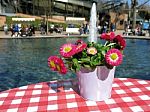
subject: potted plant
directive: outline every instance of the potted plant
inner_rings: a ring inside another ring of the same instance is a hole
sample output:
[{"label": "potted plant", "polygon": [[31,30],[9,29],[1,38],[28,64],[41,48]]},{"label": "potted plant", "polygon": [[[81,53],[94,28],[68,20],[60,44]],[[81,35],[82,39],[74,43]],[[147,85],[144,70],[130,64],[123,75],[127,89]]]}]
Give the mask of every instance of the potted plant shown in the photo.
[{"label": "potted plant", "polygon": [[[115,67],[120,65],[122,63],[123,59],[123,51],[126,45],[126,42],[122,36],[120,35],[115,36],[114,32],[111,32],[107,33],[103,33],[100,38],[104,40],[104,44],[100,43],[89,42],[85,43],[84,41],[80,40],[74,43],[69,43],[65,44],[60,47],[60,55],[58,56],[50,56],[48,59],[48,64],[52,71],[57,71],[61,74],[66,74],[68,70],[70,70],[76,73],[78,77],[79,81],[79,87],[81,96],[82,96],[87,99],[98,101],[104,100],[110,97],[111,87],[113,79],[115,70]],[[104,91],[104,95],[100,95],[98,94],[97,90],[100,90],[100,93],[102,94],[101,90],[104,89],[103,91]],[[108,94],[104,90],[106,90],[108,89]],[[108,88],[105,85],[109,85],[110,87]],[[99,85],[103,86],[100,89]],[[105,84],[109,82],[111,84]],[[86,92],[89,91],[90,93]],[[95,90],[90,90],[93,89]]]}]

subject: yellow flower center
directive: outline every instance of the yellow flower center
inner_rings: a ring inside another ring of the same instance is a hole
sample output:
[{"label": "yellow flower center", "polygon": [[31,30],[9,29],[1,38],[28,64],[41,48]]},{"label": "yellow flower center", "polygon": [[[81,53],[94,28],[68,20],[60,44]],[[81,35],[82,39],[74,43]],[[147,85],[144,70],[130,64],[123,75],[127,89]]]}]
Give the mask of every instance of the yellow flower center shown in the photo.
[{"label": "yellow flower center", "polygon": [[112,60],[116,60],[118,57],[119,56],[115,53],[112,53],[110,57]]},{"label": "yellow flower center", "polygon": [[95,49],[91,49],[90,52],[90,54],[94,54],[95,53]]},{"label": "yellow flower center", "polygon": [[58,71],[60,71],[61,70],[59,65],[56,65]]},{"label": "yellow flower center", "polygon": [[97,52],[96,48],[92,47],[91,47],[89,48],[88,48],[87,52],[89,53],[87,54],[92,54],[93,55],[97,53]]},{"label": "yellow flower center", "polygon": [[54,61],[50,61],[50,65],[53,69],[55,66],[55,65]]},{"label": "yellow flower center", "polygon": [[70,52],[72,48],[70,47],[65,47],[64,50],[66,52]]}]

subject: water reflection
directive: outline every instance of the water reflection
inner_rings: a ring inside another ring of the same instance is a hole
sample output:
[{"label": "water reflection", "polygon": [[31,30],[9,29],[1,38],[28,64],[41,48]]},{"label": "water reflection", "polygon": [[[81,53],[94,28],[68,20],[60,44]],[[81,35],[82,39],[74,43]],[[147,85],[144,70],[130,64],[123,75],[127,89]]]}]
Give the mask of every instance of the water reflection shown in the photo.
[{"label": "water reflection", "polygon": [[[62,76],[54,72],[50,71],[47,65],[47,58],[51,55],[58,55],[60,45],[61,45],[67,42],[75,42],[75,41],[80,38],[51,38],[45,39],[1,39],[0,42],[0,91],[8,89],[33,83],[38,83],[38,82],[54,80],[59,79],[73,78],[77,76],[75,74],[70,72],[66,76]],[[125,56],[124,55],[124,60],[122,65],[116,68],[116,72],[115,76],[118,77],[127,77],[145,79],[150,80],[150,69],[149,71],[150,63],[150,41],[148,40],[127,40],[127,47],[124,52]]]}]

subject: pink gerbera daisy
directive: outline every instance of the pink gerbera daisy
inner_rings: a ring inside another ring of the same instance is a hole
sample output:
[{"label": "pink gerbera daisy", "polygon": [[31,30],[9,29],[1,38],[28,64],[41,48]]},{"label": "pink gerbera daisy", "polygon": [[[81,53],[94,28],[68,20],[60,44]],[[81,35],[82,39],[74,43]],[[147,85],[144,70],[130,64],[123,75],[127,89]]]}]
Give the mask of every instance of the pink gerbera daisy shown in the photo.
[{"label": "pink gerbera daisy", "polygon": [[112,41],[115,37],[115,33],[114,32],[110,32],[108,33],[104,33],[101,35],[101,39]]},{"label": "pink gerbera daisy", "polygon": [[85,43],[80,43],[82,44],[78,44],[76,47],[76,51],[74,52],[79,53],[80,52],[87,47],[87,44]]},{"label": "pink gerbera daisy", "polygon": [[95,55],[97,53],[97,49],[95,47],[91,47],[87,49],[87,53],[90,54]]},{"label": "pink gerbera daisy", "polygon": [[116,42],[121,46],[121,50],[123,50],[126,46],[126,42],[124,38],[120,35],[117,35],[114,39],[115,43]]},{"label": "pink gerbera daisy", "polygon": [[60,53],[62,56],[68,58],[66,57],[70,57],[74,55],[75,53],[76,48],[75,45],[71,44],[65,44],[61,46],[60,49]]},{"label": "pink gerbera daisy", "polygon": [[105,58],[105,59],[108,64],[113,66],[117,66],[121,64],[123,59],[122,53],[117,49],[113,49],[115,48],[111,49],[106,53]]}]

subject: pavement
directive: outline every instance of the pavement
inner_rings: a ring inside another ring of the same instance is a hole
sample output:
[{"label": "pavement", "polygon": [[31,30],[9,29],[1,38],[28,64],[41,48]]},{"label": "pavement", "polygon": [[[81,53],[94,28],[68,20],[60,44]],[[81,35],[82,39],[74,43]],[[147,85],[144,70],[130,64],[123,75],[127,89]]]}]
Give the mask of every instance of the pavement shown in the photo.
[{"label": "pavement", "polygon": [[[24,37],[27,38],[33,38],[37,37],[35,38],[46,37],[53,37],[66,36],[65,33],[61,34],[55,33],[50,34],[49,32],[47,36],[46,34],[42,35],[41,36],[40,31],[36,31],[35,34],[35,35],[28,37]],[[4,31],[0,31],[0,38],[24,38],[22,37],[11,37],[11,32],[9,31],[7,35],[6,35]]]},{"label": "pavement", "polygon": [[[41,36],[40,31],[36,31],[34,36],[31,37],[50,37],[57,36],[55,37],[62,36],[68,36],[68,35],[64,30],[64,32],[60,34],[61,33],[50,33],[52,34],[48,33],[47,35],[42,35]],[[11,36],[11,34],[10,30],[6,36],[4,31],[0,31],[0,38],[10,38],[8,37],[14,38],[12,37]],[[122,34],[123,32],[123,30],[118,30],[114,33],[117,34]],[[79,34],[71,34],[74,35],[81,36]],[[82,34],[82,36],[88,36],[86,34]]]},{"label": "pavement", "polygon": [[[8,32],[8,35],[5,35],[4,31],[0,31],[0,39],[7,38],[47,38],[52,37],[56,38],[59,37],[57,38],[64,37],[86,37],[89,35],[87,34],[83,34],[81,35],[77,34],[73,34],[69,35],[65,32],[60,33],[62,34],[58,33],[50,33],[52,34],[48,33],[47,35],[42,35],[41,36],[40,31],[36,31],[35,34],[35,35],[28,37],[11,37],[11,32]],[[144,36],[132,36],[128,35],[130,36],[124,35],[123,34],[124,30],[116,30],[115,33],[115,35],[123,35],[123,37],[128,38],[135,39],[133,38],[138,39],[150,39],[150,37],[148,35]]]}]

